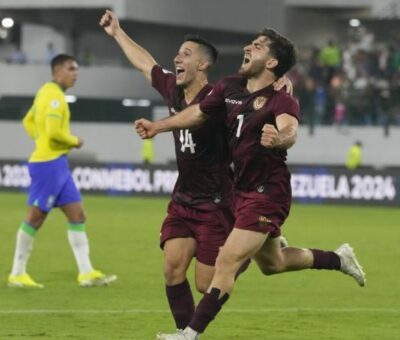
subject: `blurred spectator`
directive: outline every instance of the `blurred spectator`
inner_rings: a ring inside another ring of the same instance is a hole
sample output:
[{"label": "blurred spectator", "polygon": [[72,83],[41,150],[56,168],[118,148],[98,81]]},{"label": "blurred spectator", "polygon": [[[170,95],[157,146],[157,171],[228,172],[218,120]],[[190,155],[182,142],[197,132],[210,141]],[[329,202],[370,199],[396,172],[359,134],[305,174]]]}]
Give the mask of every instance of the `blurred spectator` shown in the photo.
[{"label": "blurred spectator", "polygon": [[94,64],[95,62],[95,56],[93,52],[90,49],[86,48],[83,52],[81,58],[81,65],[86,66],[90,66]]},{"label": "blurred spectator", "polygon": [[334,119],[334,123],[339,127],[343,126],[345,118],[346,109],[345,105],[342,101],[338,101],[335,106]]},{"label": "blurred spectator", "polygon": [[9,62],[13,64],[25,64],[27,61],[26,55],[18,46],[12,53],[9,59]]},{"label": "blurred spectator", "polygon": [[144,164],[152,164],[154,161],[154,151],[153,140],[151,139],[145,139],[144,141],[143,139],[142,150],[142,159]]},{"label": "blurred spectator", "polygon": [[52,42],[48,42],[47,46],[46,55],[46,61],[49,65],[53,59],[58,53],[55,48]]},{"label": "blurred spectator", "polygon": [[328,45],[323,48],[320,53],[319,57],[322,65],[324,69],[324,78],[326,85],[330,82],[333,75],[339,68],[341,64],[341,50],[332,40],[328,40]]},{"label": "blurred spectator", "polygon": [[326,102],[326,91],[325,87],[321,84],[317,84],[315,91],[314,100],[314,122],[317,124],[321,124],[324,120],[325,116]]},{"label": "blurred spectator", "polygon": [[348,151],[347,155],[346,166],[347,168],[353,170],[359,168],[362,164],[362,144],[360,141],[356,141],[350,148]]}]

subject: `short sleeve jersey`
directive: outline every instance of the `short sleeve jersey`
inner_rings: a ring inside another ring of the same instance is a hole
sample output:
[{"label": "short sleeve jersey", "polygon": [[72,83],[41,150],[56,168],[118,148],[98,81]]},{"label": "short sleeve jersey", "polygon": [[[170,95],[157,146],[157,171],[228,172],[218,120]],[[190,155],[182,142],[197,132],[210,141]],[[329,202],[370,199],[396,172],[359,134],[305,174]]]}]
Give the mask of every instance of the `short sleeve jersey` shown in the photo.
[{"label": "short sleeve jersey", "polygon": [[[233,187],[232,172],[230,166],[231,160],[227,140],[227,130],[222,115],[208,120],[199,128],[178,130],[173,132],[176,157],[179,174],[173,193],[172,198],[179,203],[190,206],[203,204],[213,206],[217,203],[223,204],[224,198],[229,197]],[[163,97],[168,106],[171,116],[191,105],[198,103],[212,90],[212,85],[206,85],[197,95],[190,104],[185,101],[183,89],[176,85],[176,76],[157,65],[152,68],[152,85]]]},{"label": "short sleeve jersey", "polygon": [[297,100],[283,91],[274,91],[272,85],[251,93],[246,88],[247,80],[241,76],[226,77],[216,84],[213,90],[200,104],[201,111],[209,115],[224,116],[227,122],[229,137],[229,143],[234,164],[235,188],[242,191],[251,191],[268,192],[276,190],[277,195],[283,188],[286,193],[290,194],[290,176],[285,162],[287,154],[285,150],[276,148],[268,149],[260,144],[261,135],[264,124],[272,124],[276,126],[276,118],[281,114],[286,113],[299,119],[299,106]]},{"label": "short sleeve jersey", "polygon": [[[35,149],[28,161],[35,162],[49,161],[55,159],[64,154],[68,153],[73,146],[77,144],[78,141],[76,136],[71,135],[70,130],[70,111],[63,91],[59,85],[54,82],[48,82],[39,89],[35,97],[33,105],[27,114],[32,116],[34,129]],[[55,119],[60,128],[60,132],[65,136],[65,143],[57,143],[49,138],[48,134],[47,119]]]}]

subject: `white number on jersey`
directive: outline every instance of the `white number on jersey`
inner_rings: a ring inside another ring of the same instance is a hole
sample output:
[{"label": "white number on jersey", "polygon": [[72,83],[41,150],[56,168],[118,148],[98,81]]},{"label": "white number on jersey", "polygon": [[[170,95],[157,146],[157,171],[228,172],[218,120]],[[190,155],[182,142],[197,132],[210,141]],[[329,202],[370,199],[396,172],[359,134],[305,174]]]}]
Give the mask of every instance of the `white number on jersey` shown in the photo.
[{"label": "white number on jersey", "polygon": [[181,148],[181,152],[185,152],[186,148],[190,148],[191,155],[195,153],[195,148],[196,144],[193,142],[193,138],[191,133],[190,133],[188,129],[184,129],[186,130],[180,130],[180,136]]},{"label": "white number on jersey", "polygon": [[240,137],[241,130],[243,123],[244,119],[244,115],[242,114],[240,115],[238,115],[237,118],[239,121],[237,130],[236,137]]}]

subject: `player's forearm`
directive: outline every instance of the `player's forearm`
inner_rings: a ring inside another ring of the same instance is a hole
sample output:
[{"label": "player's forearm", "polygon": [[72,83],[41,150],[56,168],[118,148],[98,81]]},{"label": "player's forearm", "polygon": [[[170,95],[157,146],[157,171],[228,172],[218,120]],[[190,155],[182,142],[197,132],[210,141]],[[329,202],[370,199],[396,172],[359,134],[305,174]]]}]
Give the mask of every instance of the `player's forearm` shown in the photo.
[{"label": "player's forearm", "polygon": [[78,146],[79,142],[79,140],[77,136],[72,135],[64,133],[60,131],[53,131],[48,135],[50,139],[50,140],[56,143],[65,145],[67,147],[74,147]]},{"label": "player's forearm", "polygon": [[297,136],[297,126],[291,125],[289,125],[279,130],[278,135],[278,139],[279,141],[276,147],[283,149],[288,149],[293,146],[296,142]]},{"label": "player's forearm", "polygon": [[47,118],[46,125],[46,132],[48,137],[51,141],[56,143],[65,145],[67,147],[74,147],[78,146],[79,142],[79,141],[78,137],[65,132],[61,128],[60,123],[57,118]]},{"label": "player's forearm", "polygon": [[155,126],[154,126],[157,133],[165,132],[175,130],[191,128],[199,126],[203,124],[207,120],[208,116],[201,111],[198,104],[197,105],[193,105],[187,108],[183,111],[170,117],[154,122]]},{"label": "player's forearm", "polygon": [[147,79],[151,81],[151,71],[153,67],[157,64],[156,62],[149,52],[135,42],[126,34],[122,28],[119,28],[116,32],[114,36],[115,39],[132,65],[146,76]]}]

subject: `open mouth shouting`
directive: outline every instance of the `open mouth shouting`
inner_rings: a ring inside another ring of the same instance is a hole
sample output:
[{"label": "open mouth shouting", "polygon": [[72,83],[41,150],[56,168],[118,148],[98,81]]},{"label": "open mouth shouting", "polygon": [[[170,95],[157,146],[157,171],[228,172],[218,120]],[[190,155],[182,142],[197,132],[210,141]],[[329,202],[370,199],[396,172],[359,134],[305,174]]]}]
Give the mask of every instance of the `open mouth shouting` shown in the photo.
[{"label": "open mouth shouting", "polygon": [[185,73],[185,69],[181,66],[176,66],[176,75],[177,79],[182,80],[183,80]]}]

